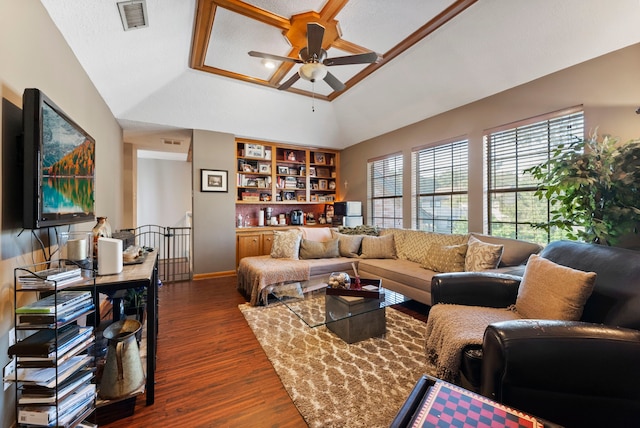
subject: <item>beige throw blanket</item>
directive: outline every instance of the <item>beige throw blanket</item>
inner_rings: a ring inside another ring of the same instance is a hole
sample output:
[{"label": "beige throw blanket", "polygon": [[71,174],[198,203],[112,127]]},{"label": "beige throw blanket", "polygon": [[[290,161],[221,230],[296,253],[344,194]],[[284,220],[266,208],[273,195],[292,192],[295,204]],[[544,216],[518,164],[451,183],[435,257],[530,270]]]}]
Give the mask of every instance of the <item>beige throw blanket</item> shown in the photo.
[{"label": "beige throw blanket", "polygon": [[436,366],[436,376],[443,380],[454,383],[459,382],[459,369],[464,348],[470,345],[481,345],[486,327],[490,324],[496,322],[517,319],[521,318],[516,312],[503,308],[494,308],[445,304],[437,304],[431,308],[428,317],[426,331],[426,344],[425,348],[428,360]]},{"label": "beige throw blanket", "polygon": [[302,260],[276,258],[266,255],[267,256],[247,257],[240,260],[238,271],[238,288],[250,297],[250,304],[254,306],[260,304],[261,300],[265,298],[266,291],[268,286],[295,281],[305,281],[309,279],[310,273],[310,268],[308,263]]}]

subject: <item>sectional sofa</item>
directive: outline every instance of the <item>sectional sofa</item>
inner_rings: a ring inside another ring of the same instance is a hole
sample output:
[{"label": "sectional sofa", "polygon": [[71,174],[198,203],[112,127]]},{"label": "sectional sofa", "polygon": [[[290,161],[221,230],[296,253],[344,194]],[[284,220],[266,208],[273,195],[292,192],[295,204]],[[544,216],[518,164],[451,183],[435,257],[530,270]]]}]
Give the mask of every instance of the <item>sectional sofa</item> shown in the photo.
[{"label": "sectional sofa", "polygon": [[284,231],[275,231],[271,255],[247,257],[240,260],[238,271],[238,288],[247,298],[252,305],[265,304],[268,293],[285,283],[304,282],[305,286],[314,286],[327,282],[330,273],[344,271],[352,275],[354,266],[361,278],[380,278],[384,287],[431,306],[431,279],[435,274],[443,272],[478,271],[489,271],[513,274],[522,274],[527,257],[543,249],[539,244],[475,233],[463,234],[444,234],[397,228],[378,230],[370,227],[342,228],[311,228],[302,226]]}]

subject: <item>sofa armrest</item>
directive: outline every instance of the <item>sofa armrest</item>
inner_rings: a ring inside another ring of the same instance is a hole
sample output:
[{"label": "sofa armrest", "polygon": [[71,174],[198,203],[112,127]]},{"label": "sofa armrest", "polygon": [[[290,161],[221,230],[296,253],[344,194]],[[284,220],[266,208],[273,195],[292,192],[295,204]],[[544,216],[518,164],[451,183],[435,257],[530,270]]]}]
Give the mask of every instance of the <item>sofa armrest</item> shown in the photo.
[{"label": "sofa armrest", "polygon": [[592,426],[622,426],[632,418],[640,417],[640,390],[637,384],[640,374],[640,331],[582,322],[522,319],[491,324],[485,331],[483,346],[481,393],[487,397],[564,425],[575,426],[585,422]]},{"label": "sofa armrest", "polygon": [[433,276],[431,284],[432,304],[447,303],[464,305],[493,307],[506,307],[515,303],[518,289],[521,280],[519,276],[486,272],[456,272],[439,274]]}]

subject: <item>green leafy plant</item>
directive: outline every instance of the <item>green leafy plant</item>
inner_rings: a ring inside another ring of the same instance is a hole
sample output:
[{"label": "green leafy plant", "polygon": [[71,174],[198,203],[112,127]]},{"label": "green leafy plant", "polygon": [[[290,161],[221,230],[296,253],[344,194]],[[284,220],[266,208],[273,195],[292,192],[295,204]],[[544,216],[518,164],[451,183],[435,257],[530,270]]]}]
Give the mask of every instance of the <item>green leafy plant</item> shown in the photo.
[{"label": "green leafy plant", "polygon": [[607,136],[599,139],[595,133],[589,139],[576,141],[568,146],[562,145],[556,147],[549,160],[524,171],[530,174],[540,183],[535,194],[540,200],[548,200],[550,204],[550,221],[533,226],[549,231],[554,227],[566,232],[566,238],[608,245],[613,245],[621,238],[631,233],[637,233],[637,228],[640,223],[640,140],[633,140],[623,144],[618,144],[618,139]]}]

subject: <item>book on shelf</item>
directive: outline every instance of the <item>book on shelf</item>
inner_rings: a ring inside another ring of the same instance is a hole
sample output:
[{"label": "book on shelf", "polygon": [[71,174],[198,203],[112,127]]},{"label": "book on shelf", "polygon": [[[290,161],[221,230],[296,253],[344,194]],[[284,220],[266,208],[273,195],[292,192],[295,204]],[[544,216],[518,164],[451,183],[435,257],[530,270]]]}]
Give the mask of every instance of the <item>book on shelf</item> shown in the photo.
[{"label": "book on shelf", "polygon": [[95,308],[93,301],[88,301],[71,308],[72,309],[54,314],[18,314],[18,327],[25,329],[30,328],[36,329],[43,328],[53,328],[62,325],[67,322],[77,318],[91,311]]},{"label": "book on shelf", "polygon": [[60,290],[69,286],[77,283],[85,279],[85,278],[80,275],[75,277],[68,278],[56,281],[47,280],[43,280],[38,282],[28,282],[20,284],[20,290],[52,290],[56,289]]},{"label": "book on shelf", "polygon": [[79,333],[77,337],[66,343],[46,356],[39,357],[27,356],[17,356],[17,366],[26,368],[31,367],[50,367],[59,366],[73,356],[88,348],[94,342],[93,327],[84,327]]},{"label": "book on shelf", "polygon": [[18,418],[21,423],[42,426],[64,426],[80,415],[87,407],[87,404],[92,403],[96,395],[96,385],[90,383],[80,387],[64,398],[58,401],[57,405],[47,406],[30,406],[20,407],[18,411]]},{"label": "book on shelf", "polygon": [[65,380],[92,361],[92,357],[85,355],[77,355],[70,358],[58,367],[36,368],[16,368],[17,381],[27,383],[43,386],[50,388],[54,387]]},{"label": "book on shelf", "polygon": [[68,278],[81,276],[81,268],[74,266],[67,266],[63,267],[57,267],[33,272],[33,274],[25,274],[18,276],[18,281],[22,283],[37,282],[46,280],[53,281],[63,280]]},{"label": "book on shelf", "polygon": [[69,324],[57,330],[41,330],[10,346],[8,350],[9,355],[41,357],[47,357],[58,348],[74,338],[80,330],[79,326],[75,324]]},{"label": "book on shelf", "polygon": [[77,305],[84,300],[93,298],[90,291],[78,291],[64,290],[41,299],[29,304],[16,309],[16,314],[35,313],[52,314]]},{"label": "book on shelf", "polygon": [[58,389],[57,398],[55,389],[43,387],[38,385],[23,385],[21,391],[18,402],[20,404],[50,404],[55,403],[58,399],[62,399],[68,395],[81,385],[88,382],[92,379],[94,374],[92,368],[86,368],[75,373],[66,380],[58,385]]}]

